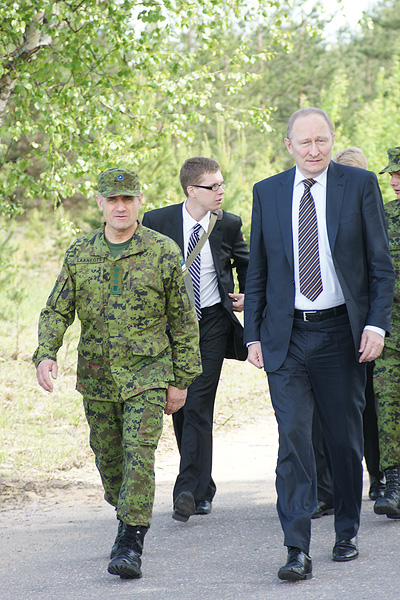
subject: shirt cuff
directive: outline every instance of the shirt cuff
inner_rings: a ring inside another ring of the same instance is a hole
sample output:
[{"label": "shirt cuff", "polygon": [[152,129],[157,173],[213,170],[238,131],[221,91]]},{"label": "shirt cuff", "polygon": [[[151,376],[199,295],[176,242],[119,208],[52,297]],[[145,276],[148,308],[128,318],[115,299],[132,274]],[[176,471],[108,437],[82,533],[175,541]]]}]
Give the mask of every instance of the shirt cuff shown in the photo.
[{"label": "shirt cuff", "polygon": [[368,330],[373,331],[379,334],[384,338],[386,333],[387,332],[383,329],[382,328],[370,325],[366,325],[364,328],[364,330]]}]

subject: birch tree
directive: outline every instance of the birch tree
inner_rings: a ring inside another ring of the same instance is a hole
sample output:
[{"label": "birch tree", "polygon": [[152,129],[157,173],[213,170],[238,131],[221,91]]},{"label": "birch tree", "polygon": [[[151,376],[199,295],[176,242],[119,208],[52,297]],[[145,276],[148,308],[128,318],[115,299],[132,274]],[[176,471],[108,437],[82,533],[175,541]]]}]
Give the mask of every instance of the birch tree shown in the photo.
[{"label": "birch tree", "polygon": [[[234,95],[256,76],[249,67],[256,61],[263,60],[280,36],[279,27],[272,28],[267,48],[250,51],[249,40],[256,23],[273,13],[277,4],[272,0],[259,0],[249,5],[238,0],[93,0],[5,0],[0,7],[0,117],[2,124],[0,147],[0,212],[11,215],[36,199],[45,199],[56,204],[77,193],[86,195],[100,169],[122,161],[134,167],[157,156],[161,144],[172,134],[190,141],[193,127],[219,114],[240,124],[255,118],[256,108],[242,110],[229,101]],[[230,28],[242,33],[234,50],[228,44]],[[269,112],[261,108],[256,120],[267,123]],[[219,97],[215,98],[215,83],[221,83]]]}]

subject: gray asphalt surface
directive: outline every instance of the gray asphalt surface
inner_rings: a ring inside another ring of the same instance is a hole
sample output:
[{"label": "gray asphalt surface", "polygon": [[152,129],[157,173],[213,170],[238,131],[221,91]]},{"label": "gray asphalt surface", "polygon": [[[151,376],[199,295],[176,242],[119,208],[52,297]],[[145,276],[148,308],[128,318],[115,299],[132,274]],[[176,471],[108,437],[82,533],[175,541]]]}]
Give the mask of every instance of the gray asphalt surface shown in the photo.
[{"label": "gray asphalt surface", "polygon": [[229,436],[215,436],[215,473],[218,489],[212,515],[191,517],[185,525],[171,519],[171,493],[177,457],[172,453],[157,469],[157,490],[152,527],[146,537],[143,558],[143,578],[139,580],[123,580],[107,573],[108,556],[116,533],[115,511],[101,499],[100,487],[95,500],[69,503],[68,498],[58,504],[29,504],[22,508],[0,511],[0,600],[122,600],[136,598],[143,600],[277,600],[290,599],[335,600],[345,598],[356,600],[392,600],[400,598],[400,522],[373,514],[373,503],[367,499],[368,481],[365,475],[362,523],[359,535],[360,558],[347,563],[335,563],[330,559],[334,536],[332,515],[313,521],[312,538],[313,580],[294,583],[278,581],[277,572],[286,559],[286,550],[282,545],[282,534],[275,507],[274,474],[276,435],[270,420],[261,419],[257,424],[235,431]]}]

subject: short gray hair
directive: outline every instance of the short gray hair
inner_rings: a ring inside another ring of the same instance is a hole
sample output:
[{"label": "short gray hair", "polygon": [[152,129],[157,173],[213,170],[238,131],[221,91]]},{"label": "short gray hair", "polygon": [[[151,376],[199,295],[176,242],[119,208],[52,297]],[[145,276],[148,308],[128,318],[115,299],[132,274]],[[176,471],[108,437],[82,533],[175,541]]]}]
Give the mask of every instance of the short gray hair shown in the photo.
[{"label": "short gray hair", "polygon": [[299,117],[303,117],[307,116],[311,114],[316,114],[322,116],[328,125],[330,132],[333,138],[334,132],[334,127],[332,122],[326,112],[321,109],[313,107],[305,107],[307,108],[302,108],[293,113],[290,117],[288,121],[286,137],[291,140],[293,126],[295,122]]}]

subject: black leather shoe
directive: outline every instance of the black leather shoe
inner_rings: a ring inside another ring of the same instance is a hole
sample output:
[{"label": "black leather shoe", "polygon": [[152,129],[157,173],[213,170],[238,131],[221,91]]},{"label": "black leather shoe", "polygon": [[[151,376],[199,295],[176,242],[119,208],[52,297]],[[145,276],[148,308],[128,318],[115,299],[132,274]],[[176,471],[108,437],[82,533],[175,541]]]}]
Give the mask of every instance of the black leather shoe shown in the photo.
[{"label": "black leather shoe", "polygon": [[334,514],[334,508],[329,504],[319,499],[317,507],[311,518],[314,519],[319,518],[326,515],[330,515]]},{"label": "black leather shoe", "polygon": [[350,539],[336,539],[336,542],[333,548],[332,557],[333,561],[341,562],[348,561],[356,559],[359,555],[357,544],[357,537]]},{"label": "black leather shoe", "polygon": [[192,515],[194,515],[196,510],[194,497],[192,493],[187,491],[183,491],[185,492],[181,492],[174,502],[174,508],[172,518],[178,521],[184,522],[188,521],[189,517]]},{"label": "black leather shoe", "polygon": [[375,501],[379,498],[383,497],[385,492],[385,482],[373,476],[370,476],[370,481],[369,496],[370,500]]},{"label": "black leather shoe", "polygon": [[282,580],[295,581],[309,579],[312,577],[312,562],[310,557],[297,547],[288,547],[288,556],[286,564],[278,571],[278,578]]},{"label": "black leather shoe", "polygon": [[211,513],[212,509],[212,505],[210,501],[206,500],[202,500],[196,505],[196,509],[195,514],[198,515],[206,515]]}]

